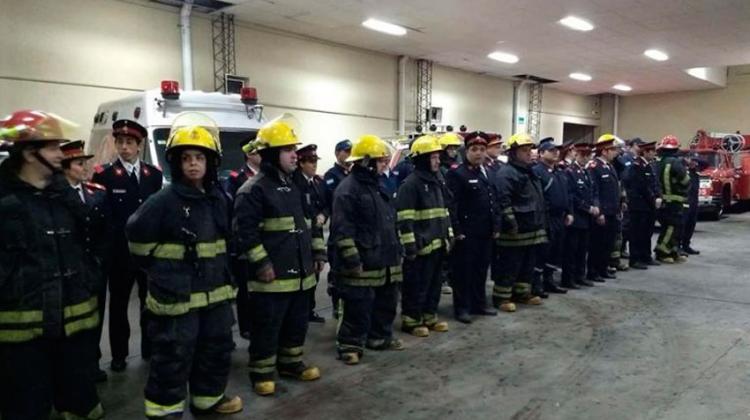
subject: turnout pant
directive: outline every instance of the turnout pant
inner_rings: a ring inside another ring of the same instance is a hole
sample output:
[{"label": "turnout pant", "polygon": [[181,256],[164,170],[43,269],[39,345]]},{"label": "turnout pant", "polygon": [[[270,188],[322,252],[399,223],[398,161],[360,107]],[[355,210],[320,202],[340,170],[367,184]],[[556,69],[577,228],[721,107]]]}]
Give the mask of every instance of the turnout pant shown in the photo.
[{"label": "turnout pant", "polygon": [[679,254],[679,247],[681,244],[681,239],[683,227],[683,209],[681,203],[668,203],[659,213],[659,219],[661,226],[661,231],[654,251],[657,256],[661,258],[668,257],[677,257]]},{"label": "turnout pant", "polygon": [[656,216],[654,211],[634,211],[630,213],[630,223],[631,227],[630,238],[630,263],[647,263],[651,261],[651,238],[653,233]]},{"label": "turnout pant", "polygon": [[537,246],[536,268],[532,288],[535,291],[543,289],[544,284],[550,284],[553,280],[554,267],[561,266],[562,259],[564,248],[565,234],[564,215],[549,215],[548,219],[549,225],[547,229],[548,242]]},{"label": "turnout pant", "polygon": [[687,249],[691,247],[691,243],[692,237],[694,233],[697,222],[698,214],[698,205],[690,205],[690,207],[685,211],[684,216],[683,225],[684,227],[682,236],[681,245],[682,249]]},{"label": "turnout pant", "polygon": [[81,331],[73,336],[56,339],[39,338],[28,342],[9,344],[0,344],[0,415],[3,420],[48,420],[53,406],[63,416],[86,419],[103,419],[104,413],[99,401],[95,384],[94,369],[97,356],[96,329]]},{"label": "turnout pant", "polygon": [[339,287],[340,299],[339,303],[341,316],[338,327],[337,336],[337,349],[339,353],[351,353],[355,352],[362,355],[368,341],[381,342],[385,343],[392,339],[393,331],[393,324],[396,314],[399,295],[399,282],[392,282],[389,277],[385,284],[377,287],[341,285]]},{"label": "turnout pant", "polygon": [[140,306],[141,348],[141,353],[145,359],[150,355],[151,351],[145,325],[148,316],[144,309],[147,288],[145,276],[142,272],[120,267],[116,267],[109,272],[110,309],[109,320],[109,333],[112,356],[113,360],[125,360],[129,353],[130,324],[128,318],[128,306],[133,286],[137,283]]},{"label": "turnout pant", "polygon": [[493,246],[491,237],[467,237],[462,240],[457,240],[452,251],[452,276],[453,300],[455,314],[477,312],[487,307],[486,296],[486,289],[487,273],[492,257]]},{"label": "turnout pant", "polygon": [[495,284],[493,288],[493,304],[498,305],[505,300],[509,300],[513,297],[528,297],[531,293],[531,285],[534,272],[535,262],[538,251],[539,245],[531,246],[505,247],[499,247],[499,257],[503,262],[502,270],[499,272],[497,277],[493,279]]},{"label": "turnout pant", "polygon": [[216,306],[198,309],[179,316],[149,316],[148,331],[153,344],[149,375],[145,389],[145,414],[150,417],[160,417],[183,412],[185,407],[188,384],[193,406],[200,409],[208,409],[220,401],[226,388],[231,362],[231,353],[233,349],[232,327],[234,320],[231,303],[225,302]]},{"label": "turnout pant", "polygon": [[590,233],[589,249],[588,268],[588,274],[589,278],[593,278],[597,276],[602,276],[607,273],[607,269],[611,256],[612,252],[615,248],[615,242],[619,224],[615,215],[605,215],[605,221],[604,225],[600,225],[594,221],[591,226]]},{"label": "turnout pant", "polygon": [[565,239],[564,255],[562,269],[562,275],[561,277],[563,285],[579,282],[585,278],[586,272],[587,257],[589,246],[589,229],[585,229],[572,227],[568,227],[566,232]]},{"label": "turnout pant", "polygon": [[403,265],[404,279],[402,287],[402,326],[407,329],[422,326],[431,326],[437,322],[437,311],[441,294],[442,282],[441,270],[445,252],[441,249],[425,256],[419,256],[413,261],[405,260]]},{"label": "turnout pant", "polygon": [[615,229],[616,229],[614,245],[609,255],[609,266],[614,267],[618,267],[620,264],[621,253],[623,245],[623,231],[622,229],[623,225],[621,220],[615,218]]},{"label": "turnout pant", "polygon": [[292,368],[302,363],[303,349],[309,321],[309,291],[301,291],[273,293],[251,292],[250,324],[249,369],[249,374],[251,382],[268,381],[273,379],[276,368],[288,367]]}]

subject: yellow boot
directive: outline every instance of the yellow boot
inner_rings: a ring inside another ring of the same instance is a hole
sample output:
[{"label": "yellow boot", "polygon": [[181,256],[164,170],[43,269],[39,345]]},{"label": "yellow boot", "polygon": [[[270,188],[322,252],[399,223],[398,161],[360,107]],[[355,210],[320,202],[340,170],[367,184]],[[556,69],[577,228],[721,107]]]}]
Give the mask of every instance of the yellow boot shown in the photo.
[{"label": "yellow boot", "polygon": [[232,398],[224,397],[212,410],[213,412],[219,414],[233,414],[242,411],[243,407],[243,403],[241,398],[238,396]]},{"label": "yellow boot", "polygon": [[426,326],[419,326],[411,329],[410,334],[414,336],[422,338],[427,337],[430,335],[429,330]]},{"label": "yellow boot", "polygon": [[275,394],[275,381],[260,381],[255,383],[254,384],[254,389],[255,393],[261,396],[266,396]]},{"label": "yellow boot", "polygon": [[502,301],[501,301],[498,307],[499,310],[510,313],[515,312],[517,308],[515,304],[509,300],[504,300]]},{"label": "yellow boot", "polygon": [[354,352],[341,353],[340,358],[345,364],[350,365],[355,365],[359,363],[360,359],[360,357],[358,353]]},{"label": "yellow boot", "polygon": [[321,375],[319,368],[314,366],[307,366],[303,363],[300,363],[293,366],[287,367],[279,367],[279,374],[282,376],[288,377],[296,379],[303,381],[311,381],[319,379]]},{"label": "yellow boot", "polygon": [[449,326],[447,322],[443,321],[439,321],[435,323],[429,326],[429,327],[432,331],[439,332],[445,332],[449,331]]}]

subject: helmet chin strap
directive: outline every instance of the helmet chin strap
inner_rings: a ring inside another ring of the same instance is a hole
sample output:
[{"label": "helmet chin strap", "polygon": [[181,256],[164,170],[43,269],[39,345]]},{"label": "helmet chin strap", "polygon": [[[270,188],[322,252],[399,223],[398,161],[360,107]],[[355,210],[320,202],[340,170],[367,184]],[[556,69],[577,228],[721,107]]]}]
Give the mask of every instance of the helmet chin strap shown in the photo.
[{"label": "helmet chin strap", "polygon": [[36,157],[36,159],[46,167],[54,174],[60,173],[63,171],[60,169],[56,168],[45,158],[39,153],[39,149],[37,149],[31,154]]}]

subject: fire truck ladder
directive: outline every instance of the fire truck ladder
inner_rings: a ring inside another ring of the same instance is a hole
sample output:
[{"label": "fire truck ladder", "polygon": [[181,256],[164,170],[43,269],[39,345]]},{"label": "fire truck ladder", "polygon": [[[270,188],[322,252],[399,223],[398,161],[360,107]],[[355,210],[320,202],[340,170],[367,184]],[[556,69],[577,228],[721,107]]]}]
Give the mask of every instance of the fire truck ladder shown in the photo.
[{"label": "fire truck ladder", "polygon": [[543,91],[543,84],[537,82],[529,85],[529,96],[528,119],[528,128],[530,136],[537,141],[539,140],[541,123]]},{"label": "fire truck ladder", "polygon": [[432,73],[433,65],[432,61],[422,59],[416,60],[417,68],[417,88],[416,115],[417,125],[421,125],[426,130],[430,123],[429,114],[431,108],[432,90]]},{"label": "fire truck ladder", "polygon": [[212,19],[212,30],[214,85],[215,91],[224,92],[226,88],[226,74],[236,74],[235,30],[234,15],[222,13],[216,13]]}]

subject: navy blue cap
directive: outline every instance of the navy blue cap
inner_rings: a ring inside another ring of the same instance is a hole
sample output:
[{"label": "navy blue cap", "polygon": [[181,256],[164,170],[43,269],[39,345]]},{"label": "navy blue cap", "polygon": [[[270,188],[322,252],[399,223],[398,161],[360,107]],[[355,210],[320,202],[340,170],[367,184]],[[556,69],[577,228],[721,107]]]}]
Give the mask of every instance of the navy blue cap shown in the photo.
[{"label": "navy blue cap", "polygon": [[634,146],[632,145],[640,146],[646,143],[646,142],[639,137],[635,137],[627,141],[626,144],[629,146]]},{"label": "navy blue cap", "polygon": [[559,146],[555,144],[554,139],[553,137],[548,137],[541,139],[537,147],[538,151],[541,152],[558,148]]},{"label": "navy blue cap", "polygon": [[337,143],[335,147],[335,151],[337,152],[345,150],[351,150],[352,148],[352,143],[350,140],[346,139],[341,141]]}]

